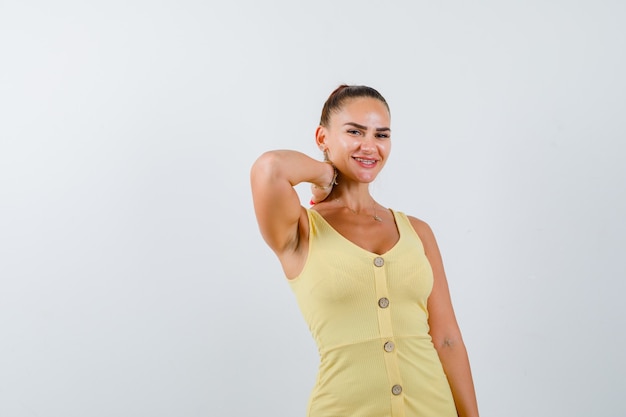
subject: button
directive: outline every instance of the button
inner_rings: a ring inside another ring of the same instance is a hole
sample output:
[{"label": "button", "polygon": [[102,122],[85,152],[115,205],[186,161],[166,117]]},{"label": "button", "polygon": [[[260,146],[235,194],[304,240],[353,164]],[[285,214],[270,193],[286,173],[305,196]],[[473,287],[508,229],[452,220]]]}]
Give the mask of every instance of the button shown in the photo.
[{"label": "button", "polygon": [[384,297],[378,300],[378,304],[380,308],[387,308],[389,305],[389,299]]},{"label": "button", "polygon": [[376,257],[374,260],[374,265],[378,267],[382,267],[384,264],[384,259],[381,257]]},{"label": "button", "polygon": [[395,345],[393,342],[389,341],[384,344],[384,350],[387,352],[391,352],[394,350],[395,346]]},{"label": "button", "polygon": [[400,395],[402,392],[402,386],[397,384],[393,386],[391,392],[392,390],[392,394],[398,396],[396,395]]}]

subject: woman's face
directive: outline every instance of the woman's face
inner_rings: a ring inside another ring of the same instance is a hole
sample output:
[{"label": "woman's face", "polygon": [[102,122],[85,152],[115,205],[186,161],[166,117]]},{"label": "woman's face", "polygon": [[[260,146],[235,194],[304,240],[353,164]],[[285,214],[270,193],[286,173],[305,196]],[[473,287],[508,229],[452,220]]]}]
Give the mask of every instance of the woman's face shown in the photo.
[{"label": "woman's face", "polygon": [[345,102],[340,110],[332,113],[328,127],[319,126],[316,136],[318,144],[322,150],[326,150],[329,159],[345,177],[355,181],[368,183],[374,180],[383,167],[390,153],[391,145],[390,115],[385,105],[377,99],[367,97],[350,99]]}]

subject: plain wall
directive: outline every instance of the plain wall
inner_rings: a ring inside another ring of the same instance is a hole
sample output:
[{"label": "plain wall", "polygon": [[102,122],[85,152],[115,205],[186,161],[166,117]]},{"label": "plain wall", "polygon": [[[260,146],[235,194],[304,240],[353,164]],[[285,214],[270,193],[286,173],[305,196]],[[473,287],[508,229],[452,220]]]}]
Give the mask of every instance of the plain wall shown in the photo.
[{"label": "plain wall", "polygon": [[[622,301],[625,290],[626,210],[624,143],[626,136],[626,3],[619,1],[313,1],[55,1],[0,1],[0,417],[217,416],[303,416],[316,373],[318,354],[278,263],[261,238],[253,214],[249,184],[249,166],[265,149],[292,148],[320,157],[313,136],[324,99],[339,83],[368,84],[386,96],[392,111],[393,147],[391,159],[371,190],[380,203],[426,220],[438,236],[458,317],[470,355],[482,417],[624,416],[626,316]],[[309,197],[305,186],[297,188],[305,205]]]}]

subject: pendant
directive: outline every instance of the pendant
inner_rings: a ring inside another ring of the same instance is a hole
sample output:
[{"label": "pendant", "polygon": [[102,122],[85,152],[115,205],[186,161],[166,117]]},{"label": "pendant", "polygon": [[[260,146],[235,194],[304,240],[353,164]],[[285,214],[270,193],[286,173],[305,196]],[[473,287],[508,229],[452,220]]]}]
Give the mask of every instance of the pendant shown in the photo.
[{"label": "pendant", "polygon": [[382,218],[375,214],[373,217],[375,221],[380,222],[384,221],[382,219]]}]

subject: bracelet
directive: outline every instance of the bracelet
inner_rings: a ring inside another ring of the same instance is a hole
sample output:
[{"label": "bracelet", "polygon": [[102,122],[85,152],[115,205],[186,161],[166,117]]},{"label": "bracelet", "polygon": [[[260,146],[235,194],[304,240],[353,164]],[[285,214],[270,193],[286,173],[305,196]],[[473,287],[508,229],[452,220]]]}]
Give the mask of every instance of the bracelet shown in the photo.
[{"label": "bracelet", "polygon": [[333,178],[330,183],[326,186],[319,186],[315,184],[312,185],[313,188],[323,190],[327,190],[338,184],[336,180],[338,175],[338,173],[337,169],[331,164],[331,166],[333,166],[334,174]]}]

